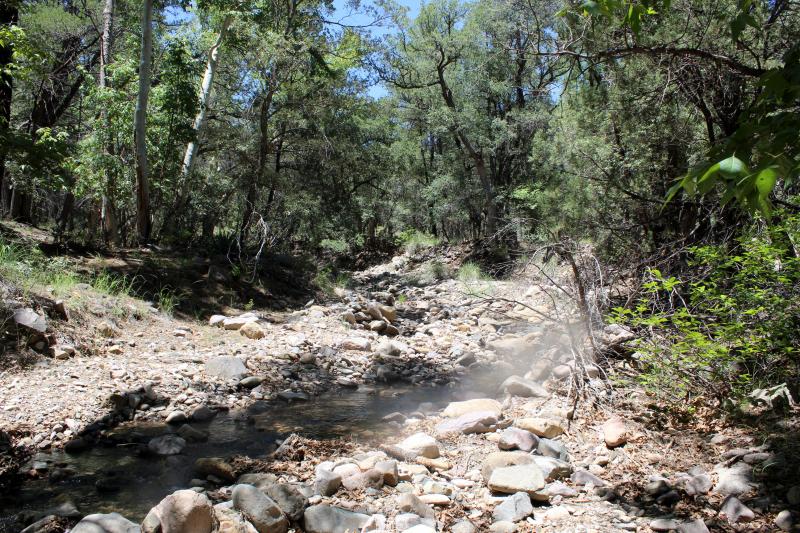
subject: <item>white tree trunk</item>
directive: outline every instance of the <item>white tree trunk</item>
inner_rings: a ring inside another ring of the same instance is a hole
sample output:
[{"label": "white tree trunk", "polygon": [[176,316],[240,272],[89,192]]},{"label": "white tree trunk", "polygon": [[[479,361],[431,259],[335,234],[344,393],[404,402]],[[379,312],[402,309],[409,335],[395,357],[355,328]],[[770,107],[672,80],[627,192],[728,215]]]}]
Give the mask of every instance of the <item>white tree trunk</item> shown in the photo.
[{"label": "white tree trunk", "polygon": [[[111,54],[113,35],[113,17],[115,0],[105,0],[103,13],[99,81],[99,87],[104,88],[108,87],[107,72],[107,67],[111,62]],[[104,237],[107,242],[117,243],[117,227],[114,210],[112,204],[113,200],[112,196],[114,188],[114,175],[106,168],[104,188],[101,201],[101,218]],[[104,128],[106,128],[103,145],[104,155],[110,155],[113,148],[111,144],[109,119],[107,111],[103,110],[102,115]]]},{"label": "white tree trunk", "polygon": [[146,142],[146,113],[150,87],[152,47],[152,30],[153,0],[143,0],[142,30],[142,45],[139,69],[139,85],[134,120],[134,127],[137,187],[137,235],[140,243],[145,243],[149,240],[150,228],[150,212],[148,166]]},{"label": "white tree trunk", "polygon": [[210,49],[208,55],[208,62],[202,82],[199,98],[199,109],[194,121],[193,128],[193,138],[187,145],[184,157],[181,171],[182,183],[185,185],[187,179],[191,173],[200,141],[200,137],[205,122],[207,110],[210,103],[211,91],[214,77],[218,63],[219,49],[232,22],[232,18],[229,14],[224,20],[217,39]]}]

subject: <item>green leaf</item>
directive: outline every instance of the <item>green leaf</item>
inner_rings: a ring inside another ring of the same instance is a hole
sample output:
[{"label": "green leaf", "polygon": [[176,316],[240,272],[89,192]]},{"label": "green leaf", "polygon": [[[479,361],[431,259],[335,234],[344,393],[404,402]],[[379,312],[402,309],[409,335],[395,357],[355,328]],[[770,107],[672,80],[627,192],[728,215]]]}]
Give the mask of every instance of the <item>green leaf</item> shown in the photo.
[{"label": "green leaf", "polygon": [[721,163],[716,163],[707,169],[698,181],[698,183],[702,183],[716,176],[716,175],[720,170]]},{"label": "green leaf", "polygon": [[588,0],[580,6],[582,10],[585,15],[590,15],[594,16],[602,14],[600,7],[596,1],[592,0]]},{"label": "green leaf", "polygon": [[762,198],[768,197],[771,193],[777,181],[777,173],[774,167],[767,167],[758,172],[754,184]]},{"label": "green leaf", "polygon": [[718,168],[721,173],[727,177],[732,178],[738,177],[747,172],[747,168],[745,163],[734,155],[733,155],[718,163]]}]

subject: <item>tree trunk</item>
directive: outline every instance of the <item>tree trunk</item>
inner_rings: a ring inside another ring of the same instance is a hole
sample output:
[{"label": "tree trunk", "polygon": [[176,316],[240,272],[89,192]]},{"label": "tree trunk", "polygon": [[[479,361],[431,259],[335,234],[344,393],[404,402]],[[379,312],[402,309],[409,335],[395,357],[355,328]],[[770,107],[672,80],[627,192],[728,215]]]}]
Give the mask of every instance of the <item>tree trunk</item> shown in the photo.
[{"label": "tree trunk", "polygon": [[193,140],[189,142],[186,148],[181,171],[181,177],[184,189],[192,170],[200,140],[200,136],[205,123],[207,109],[209,105],[212,86],[214,77],[218,63],[219,49],[232,22],[232,18],[229,14],[224,20],[217,39],[209,51],[207,64],[201,87],[199,98],[199,109],[194,121],[193,128]]},{"label": "tree trunk", "polygon": [[[5,180],[5,167],[7,155],[8,137],[10,130],[11,108],[13,89],[13,79],[7,68],[13,58],[13,46],[9,43],[4,44],[0,43],[0,196],[2,200],[0,211],[4,214],[8,212],[10,206],[10,202],[8,186]],[[16,24],[18,20],[18,9],[14,6],[4,3],[0,3],[0,26],[10,26]]]},{"label": "tree trunk", "polygon": [[161,234],[173,233],[176,228],[177,215],[182,212],[188,204],[190,191],[190,176],[192,172],[200,144],[200,139],[205,123],[208,108],[210,104],[213,81],[218,63],[219,49],[232,22],[232,16],[227,16],[223,22],[217,39],[208,52],[207,64],[200,90],[199,99],[199,109],[194,121],[192,139],[186,146],[182,164],[180,177],[171,210],[165,215],[161,229]]},{"label": "tree trunk", "polygon": [[272,147],[272,143],[269,134],[269,122],[271,105],[274,94],[274,88],[273,85],[263,97],[260,108],[260,114],[259,127],[260,131],[259,154],[259,161],[257,171],[250,178],[245,198],[245,202],[244,209],[239,231],[239,239],[242,244],[246,241],[249,231],[250,220],[254,212],[258,194],[258,184],[262,182],[265,175],[270,154]]},{"label": "tree trunk", "polygon": [[[117,226],[113,202],[115,186],[115,178],[112,171],[106,167],[104,171],[105,175],[105,188],[101,201],[101,217],[105,243],[116,243],[118,237]],[[113,18],[115,0],[105,0],[103,15],[103,27],[102,32],[99,77],[99,85],[102,90],[109,86],[106,70],[111,61]],[[103,109],[101,118],[105,128],[104,156],[108,157],[112,155],[114,151],[110,123],[107,110]]]},{"label": "tree trunk", "polygon": [[146,141],[146,115],[150,86],[151,59],[152,53],[152,28],[153,0],[144,0],[143,4],[142,25],[142,45],[139,69],[139,85],[134,120],[134,132],[136,163],[137,193],[137,234],[140,245],[149,241],[151,223],[149,191],[148,165]]},{"label": "tree trunk", "polygon": [[[486,223],[483,236],[491,238],[496,233],[497,219],[497,211],[495,203],[495,194],[491,176],[487,169],[482,151],[478,150],[461,128],[454,124],[449,128],[462,145],[473,162],[475,169],[483,188],[484,196]],[[457,108],[453,96],[444,76],[445,63],[440,63],[437,68],[438,82],[443,100],[448,108],[455,112]]]}]

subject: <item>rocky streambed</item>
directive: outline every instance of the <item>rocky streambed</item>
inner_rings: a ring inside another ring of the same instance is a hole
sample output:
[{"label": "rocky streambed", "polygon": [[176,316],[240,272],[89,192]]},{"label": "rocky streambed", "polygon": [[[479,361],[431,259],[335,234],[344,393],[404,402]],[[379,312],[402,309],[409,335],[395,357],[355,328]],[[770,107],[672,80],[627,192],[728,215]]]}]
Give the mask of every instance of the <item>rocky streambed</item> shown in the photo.
[{"label": "rocky streambed", "polygon": [[[45,364],[0,390],[5,407],[0,416],[34,429],[27,443],[38,451],[25,467],[27,480],[19,494],[3,495],[1,531],[146,532],[343,533],[347,531],[452,532],[497,531],[708,531],[717,527],[794,528],[795,516],[787,507],[800,493],[795,486],[777,497],[765,489],[765,474],[788,464],[773,447],[736,432],[669,431],[642,414],[643,395],[633,387],[629,399],[613,401],[606,376],[615,369],[585,363],[578,380],[593,403],[575,402],[570,330],[540,318],[548,309],[539,290],[493,283],[494,299],[467,293],[455,280],[410,288],[394,275],[404,267],[396,261],[367,273],[368,289],[341,292],[335,301],[275,317],[251,312],[212,317],[207,326],[183,325],[161,318],[145,324],[118,325],[100,344],[102,358],[75,356]],[[610,326],[597,337],[611,347],[633,339],[629,332]],[[78,376],[82,386],[56,384],[65,376]]]}]

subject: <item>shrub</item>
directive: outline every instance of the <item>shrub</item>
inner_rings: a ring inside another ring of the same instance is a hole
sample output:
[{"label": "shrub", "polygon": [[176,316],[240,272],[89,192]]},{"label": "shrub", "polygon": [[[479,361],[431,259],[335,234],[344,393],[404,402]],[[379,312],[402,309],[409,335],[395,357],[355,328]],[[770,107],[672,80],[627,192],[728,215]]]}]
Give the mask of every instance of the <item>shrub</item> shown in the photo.
[{"label": "shrub", "polygon": [[174,291],[168,287],[162,287],[156,296],[157,304],[159,310],[169,316],[173,315],[176,308],[179,306],[182,299],[182,295]]},{"label": "shrub", "polygon": [[402,246],[407,254],[414,255],[422,251],[433,247],[439,245],[439,240],[434,236],[414,230],[407,230],[400,233],[399,238]]},{"label": "shrub", "polygon": [[322,292],[330,296],[334,294],[337,288],[341,289],[350,287],[352,283],[352,279],[347,273],[341,272],[334,272],[330,267],[326,267],[318,271],[313,280],[314,285],[318,287]]},{"label": "shrub", "polygon": [[426,277],[435,280],[442,280],[449,279],[452,275],[451,271],[445,264],[438,260],[432,260],[426,264],[425,268],[426,272]]},{"label": "shrub", "polygon": [[349,250],[349,245],[343,240],[324,239],[320,242],[320,246],[324,249],[337,254],[346,254]]},{"label": "shrub", "polygon": [[459,269],[457,275],[457,279],[463,283],[469,283],[479,281],[485,281],[490,278],[482,272],[481,268],[477,263],[471,262],[465,262]]},{"label": "shrub", "polygon": [[70,265],[64,260],[60,258],[49,258],[44,255],[39,248],[19,243],[0,242],[0,273],[10,281],[21,286],[24,290],[29,290],[36,286],[51,289],[54,295],[59,296],[68,292],[79,281],[77,275],[70,271]]},{"label": "shrub", "polygon": [[113,296],[130,296],[133,294],[135,285],[135,278],[129,278],[125,276],[115,274],[107,270],[103,270],[93,279],[92,284],[93,288],[98,291]]},{"label": "shrub", "polygon": [[615,320],[651,333],[639,348],[638,354],[644,366],[641,379],[654,393],[676,397],[708,393],[723,401],[742,401],[753,389],[786,383],[796,397],[800,388],[800,262],[793,243],[800,243],[800,216],[793,215],[766,229],[755,228],[731,245],[700,246],[691,250],[690,265],[699,277],[692,279],[669,278],[653,268],[648,272],[643,297],[633,309],[615,308]]},{"label": "shrub", "polygon": [[491,278],[483,272],[478,264],[473,262],[466,262],[458,269],[457,278],[463,286],[466,293],[475,296],[488,296],[491,291],[491,286],[488,282]]}]

